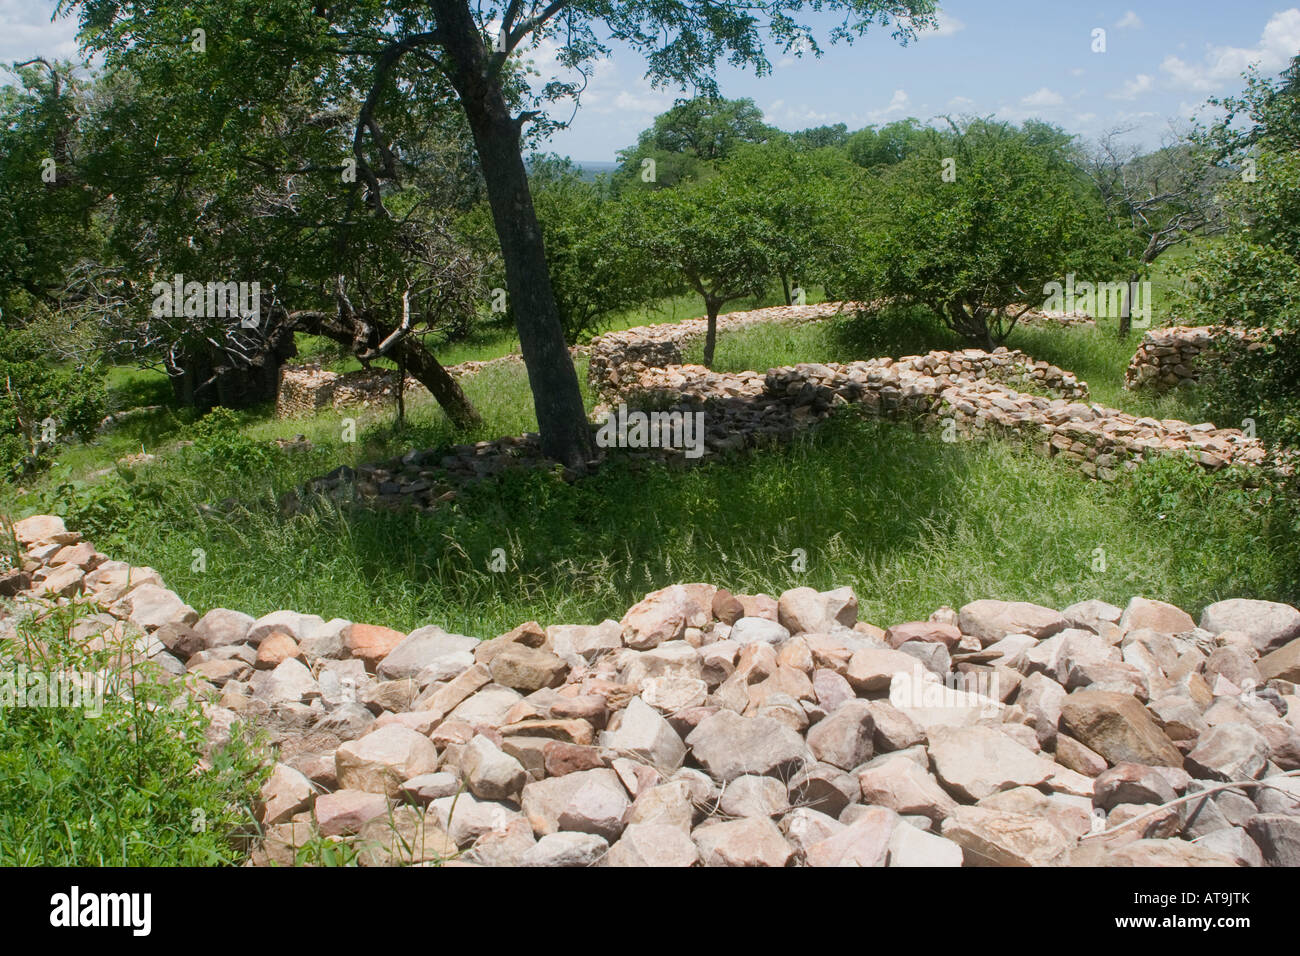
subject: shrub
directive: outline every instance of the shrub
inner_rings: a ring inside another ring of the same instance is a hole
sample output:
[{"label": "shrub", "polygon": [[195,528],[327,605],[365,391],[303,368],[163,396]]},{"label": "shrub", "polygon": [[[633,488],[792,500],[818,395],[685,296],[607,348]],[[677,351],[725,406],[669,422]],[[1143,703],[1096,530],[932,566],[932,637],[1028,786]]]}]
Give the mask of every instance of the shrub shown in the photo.
[{"label": "shrub", "polygon": [[216,407],[198,420],[190,429],[193,446],[192,451],[200,465],[227,476],[250,476],[263,473],[270,467],[274,457],[272,450],[265,444],[252,439],[242,432],[240,415],[227,408]]},{"label": "shrub", "polygon": [[93,435],[106,411],[107,401],[101,371],[96,365],[71,368],[54,367],[44,358],[44,350],[35,336],[23,330],[0,330],[0,472],[6,477],[13,477],[50,462],[55,443],[42,441],[42,423],[48,419],[54,421],[56,441],[72,436],[86,439]]}]

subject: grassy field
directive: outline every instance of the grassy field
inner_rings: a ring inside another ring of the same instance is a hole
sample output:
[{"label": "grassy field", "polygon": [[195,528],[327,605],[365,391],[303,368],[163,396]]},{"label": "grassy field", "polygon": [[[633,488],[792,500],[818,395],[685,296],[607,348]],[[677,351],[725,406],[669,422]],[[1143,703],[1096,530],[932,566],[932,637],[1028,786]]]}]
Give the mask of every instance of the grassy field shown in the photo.
[{"label": "grassy field", "polygon": [[[789,446],[773,447],[684,471],[614,461],[599,474],[570,487],[551,474],[518,475],[480,485],[435,515],[350,509],[312,500],[294,514],[283,510],[282,495],[341,463],[357,464],[419,449],[535,428],[524,370],[512,364],[490,370],[464,383],[485,421],[474,434],[455,433],[431,401],[412,400],[404,429],[395,428],[391,406],[358,412],[358,441],[345,444],[338,413],[281,423],[264,410],[239,416],[236,427],[210,434],[170,409],[124,427],[98,445],[70,448],[55,471],[0,506],[11,511],[56,510],[112,556],[154,566],[199,611],[222,605],[258,614],[283,607],[410,628],[430,622],[485,638],[534,617],[545,624],[617,617],[648,590],[682,580],[706,580],[740,590],[778,592],[793,585],[854,586],[863,602],[862,618],[886,625],[980,597],[1030,600],[1058,607],[1091,596],[1122,603],[1135,593],[1170,600],[1191,610],[1230,595],[1297,601],[1300,553],[1295,502],[1176,463],[1161,463],[1111,486],[1089,481],[1072,469],[995,440],[947,444],[906,427],[842,417]],[[913,312],[794,327],[759,327],[720,337],[717,366],[736,369],[907,354],[956,344],[940,326]],[[1008,344],[1077,372],[1092,388],[1094,399],[1141,414],[1194,418],[1194,395],[1156,400],[1123,392],[1121,375],[1141,333],[1123,341],[1104,328],[1020,328]],[[141,445],[160,456],[148,466],[85,478]],[[269,440],[301,433],[313,440],[310,451],[282,452]],[[507,551],[508,571],[492,574],[487,565],[495,547]],[[193,571],[195,549],[203,549],[207,570]],[[806,571],[794,571],[798,552],[806,553]],[[137,377],[127,377],[129,387],[148,393]]]}]

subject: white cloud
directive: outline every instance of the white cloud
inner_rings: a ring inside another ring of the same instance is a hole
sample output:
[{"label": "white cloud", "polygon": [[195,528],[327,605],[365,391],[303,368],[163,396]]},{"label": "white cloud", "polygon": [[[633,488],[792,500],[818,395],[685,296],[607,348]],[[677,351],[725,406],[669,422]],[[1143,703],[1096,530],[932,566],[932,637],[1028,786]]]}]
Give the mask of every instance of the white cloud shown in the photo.
[{"label": "white cloud", "polygon": [[936,15],[937,27],[925,31],[919,36],[926,37],[944,37],[951,36],[965,29],[965,23],[942,10],[939,10]]},{"label": "white cloud", "polygon": [[908,111],[910,107],[910,98],[902,88],[895,90],[888,105],[882,109],[869,111],[867,115],[872,124],[897,118]]},{"label": "white cloud", "polygon": [[1281,72],[1300,48],[1300,8],[1291,8],[1273,15],[1263,30],[1258,45],[1248,48],[1209,45],[1201,63],[1190,63],[1174,55],[1167,56],[1160,66],[1177,85],[1200,91],[1211,91],[1237,79],[1253,63],[1265,74]]},{"label": "white cloud", "polygon": [[1136,12],[1128,10],[1119,21],[1116,22],[1115,27],[1121,29],[1139,29],[1143,26],[1143,22]]},{"label": "white cloud", "polygon": [[24,61],[40,55],[50,58],[79,60],[75,37],[77,25],[77,18],[65,16],[51,23],[53,3],[48,0],[0,0],[0,62]]},{"label": "white cloud", "polygon": [[846,121],[846,117],[836,112],[821,112],[806,104],[789,104],[785,100],[779,99],[769,104],[764,113],[765,121],[784,129],[801,129],[815,126],[828,125]]},{"label": "white cloud", "polygon": [[976,105],[976,101],[970,98],[963,96],[956,96],[949,100],[947,104],[948,108],[956,110],[968,110],[972,108]]},{"label": "white cloud", "polygon": [[1020,101],[1023,106],[1034,108],[1048,108],[1062,105],[1065,101],[1060,94],[1044,86],[1035,92],[1024,97]]},{"label": "white cloud", "polygon": [[1111,99],[1134,100],[1139,96],[1152,90],[1154,86],[1154,79],[1149,74],[1139,74],[1132,79],[1126,82],[1120,90],[1106,95]]}]

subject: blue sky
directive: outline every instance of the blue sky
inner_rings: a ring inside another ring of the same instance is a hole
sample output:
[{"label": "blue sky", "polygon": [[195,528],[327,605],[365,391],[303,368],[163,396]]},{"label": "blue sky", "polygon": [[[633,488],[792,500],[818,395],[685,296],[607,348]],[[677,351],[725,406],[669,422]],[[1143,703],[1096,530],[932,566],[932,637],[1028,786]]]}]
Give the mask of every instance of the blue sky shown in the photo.
[{"label": "blue sky", "polygon": [[[1252,63],[1275,75],[1300,48],[1300,7],[1258,0],[1089,3],[1031,0],[953,0],[942,5],[941,28],[902,48],[883,30],[847,46],[829,47],[821,59],[773,56],[774,71],[762,78],[725,67],[718,76],[724,96],[753,98],[773,124],[787,130],[842,121],[852,128],[914,116],[924,121],[946,113],[993,115],[1013,121],[1040,117],[1090,138],[1115,127],[1133,128],[1132,139],[1156,147],[1173,125],[1186,124],[1209,96],[1240,90],[1240,72]],[[682,93],[676,90],[652,90],[643,78],[644,64],[635,54],[618,50],[611,59],[598,64],[571,129],[556,133],[548,148],[582,161],[611,160]],[[0,63],[41,55],[71,56],[76,52],[72,21],[50,22],[53,0],[0,0]],[[1094,29],[1105,29],[1106,52],[1092,52]],[[553,67],[545,44],[535,57],[543,72]]]}]

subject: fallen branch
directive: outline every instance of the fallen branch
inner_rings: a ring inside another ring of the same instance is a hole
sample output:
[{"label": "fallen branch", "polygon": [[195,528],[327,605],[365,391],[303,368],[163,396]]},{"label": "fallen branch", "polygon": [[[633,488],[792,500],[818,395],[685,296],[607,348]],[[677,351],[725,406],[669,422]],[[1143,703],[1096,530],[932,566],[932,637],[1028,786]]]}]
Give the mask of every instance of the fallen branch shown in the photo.
[{"label": "fallen branch", "polygon": [[1191,794],[1157,806],[1117,826],[1081,837],[1081,841],[1113,834],[1141,820],[1167,809],[1196,800],[1205,798],[1212,794],[1226,790],[1253,787],[1263,787],[1281,790],[1283,792],[1292,793],[1270,782],[1279,779],[1300,775],[1300,770],[1292,770],[1261,780],[1233,781],[1215,785]]}]

